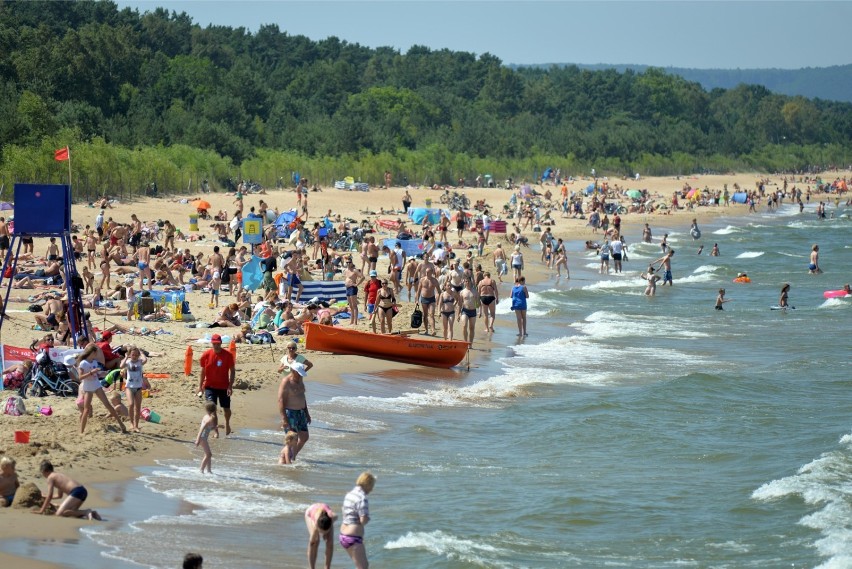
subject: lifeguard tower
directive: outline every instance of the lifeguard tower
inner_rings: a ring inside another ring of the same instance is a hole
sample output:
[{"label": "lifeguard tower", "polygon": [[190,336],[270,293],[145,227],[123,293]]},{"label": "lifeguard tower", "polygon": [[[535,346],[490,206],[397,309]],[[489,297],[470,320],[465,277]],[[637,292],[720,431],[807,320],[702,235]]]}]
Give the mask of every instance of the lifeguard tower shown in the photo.
[{"label": "lifeguard tower", "polygon": [[[16,271],[23,237],[55,237],[60,240],[62,250],[63,278],[68,300],[68,321],[75,348],[77,344],[78,334],[88,335],[88,328],[82,301],[83,282],[77,271],[71,235],[71,196],[70,185],[15,184],[14,189],[15,212],[14,230],[10,238],[10,245],[3,262],[3,269],[0,275],[0,292],[5,283],[4,307],[8,306],[8,301]],[[6,316],[5,309],[0,312],[0,329]]]}]

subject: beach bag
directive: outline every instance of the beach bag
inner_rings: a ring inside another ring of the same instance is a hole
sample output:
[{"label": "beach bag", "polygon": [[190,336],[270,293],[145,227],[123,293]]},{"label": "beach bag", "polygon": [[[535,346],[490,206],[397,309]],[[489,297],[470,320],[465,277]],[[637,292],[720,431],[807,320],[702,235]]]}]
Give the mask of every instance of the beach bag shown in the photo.
[{"label": "beach bag", "polygon": [[411,316],[410,324],[412,328],[419,328],[422,324],[423,316],[422,311],[416,305]]},{"label": "beach bag", "polygon": [[11,396],[7,398],[3,407],[5,415],[18,416],[25,415],[27,412],[22,398],[18,396]]}]

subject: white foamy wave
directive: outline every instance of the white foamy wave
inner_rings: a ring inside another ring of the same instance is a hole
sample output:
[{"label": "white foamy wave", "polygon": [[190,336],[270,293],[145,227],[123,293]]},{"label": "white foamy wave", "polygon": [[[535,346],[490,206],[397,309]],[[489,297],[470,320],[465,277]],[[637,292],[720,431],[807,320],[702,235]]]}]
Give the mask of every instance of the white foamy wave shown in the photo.
[{"label": "white foamy wave", "polygon": [[799,524],[819,531],[822,537],[814,543],[817,550],[826,560],[820,567],[828,568],[849,566],[847,561],[852,559],[852,524],[852,501],[850,501],[850,484],[852,484],[851,455],[849,445],[852,439],[848,434],[842,437],[840,441],[846,448],[826,453],[819,458],[801,467],[795,475],[772,481],[760,487],[752,493],[753,500],[770,501],[798,495],[808,505],[822,507],[800,519]]},{"label": "white foamy wave", "polygon": [[714,274],[708,272],[704,272],[706,273],[694,274],[682,278],[674,277],[674,281],[680,284],[687,283],[693,283],[710,282],[714,281],[718,279]]},{"label": "white foamy wave", "polygon": [[764,252],[756,252],[746,251],[736,256],[736,258],[740,259],[745,258],[756,258],[761,256],[764,255]]},{"label": "white foamy wave", "polygon": [[[539,317],[548,315],[551,311],[546,299],[542,299],[541,293],[538,293],[530,291],[527,300],[527,317]],[[496,307],[496,314],[501,315],[514,314],[511,310],[511,296],[500,299]]]},{"label": "white foamy wave", "polygon": [[517,565],[500,562],[494,558],[501,555],[511,556],[511,551],[505,550],[486,544],[460,538],[438,530],[431,532],[411,532],[385,544],[384,549],[413,549],[426,551],[434,555],[442,556],[449,560],[458,561],[480,567],[517,567]]},{"label": "white foamy wave", "polygon": [[[661,337],[672,337],[689,338],[708,337],[706,333],[697,331],[695,327],[689,327],[687,321],[682,319],[676,321],[667,316],[653,316],[645,315],[635,318],[607,311],[596,311],[590,315],[582,322],[574,322],[571,326],[596,339],[637,336],[647,336],[649,328],[653,327],[654,334]],[[654,324],[659,321],[660,325]]]},{"label": "white foamy wave", "polygon": [[830,298],[825,300],[818,308],[821,309],[846,309],[852,307],[852,302],[848,299],[852,299],[852,296],[846,296],[848,297],[836,298]]},{"label": "white foamy wave", "polygon": [[700,273],[713,272],[719,269],[719,267],[714,265],[702,265],[694,270],[694,273]]},{"label": "white foamy wave", "polygon": [[465,407],[498,408],[503,406],[506,399],[516,396],[534,384],[577,383],[599,385],[605,384],[612,379],[611,375],[601,370],[595,370],[598,375],[574,375],[568,376],[555,373],[553,369],[536,367],[530,367],[509,369],[506,373],[463,387],[444,385],[437,389],[420,392],[408,392],[396,397],[385,398],[369,396],[332,398],[329,403],[346,405],[361,410],[406,413],[422,408],[431,407]]},{"label": "white foamy wave", "polygon": [[[593,377],[597,385],[603,381],[607,383],[615,383],[624,376],[623,371],[616,366],[612,369],[612,375],[607,375],[600,365],[600,361],[646,361],[650,360],[676,363],[680,365],[705,365],[711,362],[700,356],[674,349],[660,347],[648,348],[611,346],[607,343],[592,342],[588,336],[579,335],[562,337],[540,344],[532,344],[518,345],[513,349],[524,358],[509,358],[503,363],[510,368],[525,369],[531,360],[551,371],[548,383],[564,382],[568,372],[564,371],[570,369],[571,382],[593,383],[582,379],[588,377]],[[634,377],[642,374],[642,371],[634,371]],[[653,376],[658,375],[655,369]]]},{"label": "white foamy wave", "polygon": [[583,290],[606,290],[643,287],[648,283],[635,275],[626,275],[629,277],[616,280],[601,280],[582,287]]},{"label": "white foamy wave", "polygon": [[716,235],[728,235],[734,233],[740,233],[744,231],[741,228],[729,225],[729,226],[711,232]]}]

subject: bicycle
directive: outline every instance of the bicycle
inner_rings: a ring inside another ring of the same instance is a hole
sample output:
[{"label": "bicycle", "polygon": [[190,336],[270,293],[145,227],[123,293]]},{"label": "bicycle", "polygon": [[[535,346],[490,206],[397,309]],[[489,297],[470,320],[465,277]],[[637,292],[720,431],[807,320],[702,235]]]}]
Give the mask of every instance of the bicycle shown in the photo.
[{"label": "bicycle", "polygon": [[49,392],[53,393],[62,397],[77,397],[79,386],[73,379],[70,374],[67,366],[53,362],[45,352],[41,352],[36,357],[36,362],[25,377],[19,393],[22,398],[33,397],[43,397]]}]

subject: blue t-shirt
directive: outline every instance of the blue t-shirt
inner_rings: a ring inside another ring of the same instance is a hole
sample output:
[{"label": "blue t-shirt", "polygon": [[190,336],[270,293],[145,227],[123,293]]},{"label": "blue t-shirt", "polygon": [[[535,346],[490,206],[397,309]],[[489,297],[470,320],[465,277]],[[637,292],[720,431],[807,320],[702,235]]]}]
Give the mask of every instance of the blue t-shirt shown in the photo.
[{"label": "blue t-shirt", "polygon": [[512,302],[511,305],[511,310],[527,310],[527,299],[525,293],[525,286],[521,285],[517,285],[512,288],[511,295]]}]

